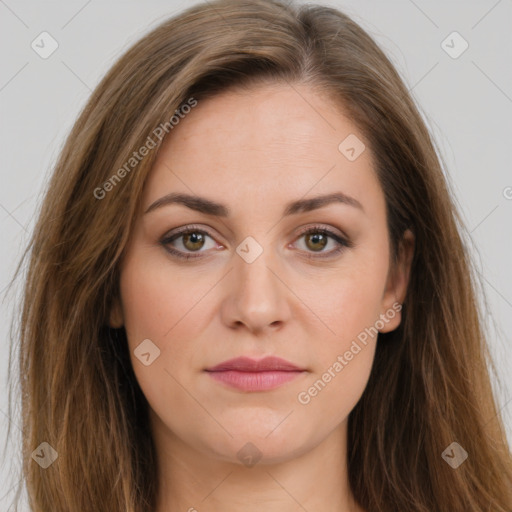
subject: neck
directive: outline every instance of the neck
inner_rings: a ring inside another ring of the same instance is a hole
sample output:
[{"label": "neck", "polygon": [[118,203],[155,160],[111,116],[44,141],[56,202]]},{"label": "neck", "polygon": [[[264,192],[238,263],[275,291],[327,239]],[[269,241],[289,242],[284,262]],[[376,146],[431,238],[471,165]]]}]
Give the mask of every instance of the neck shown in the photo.
[{"label": "neck", "polygon": [[263,509],[267,512],[295,512],[299,510],[321,510],[325,512],[365,512],[355,503],[349,487],[346,460],[346,421],[312,450],[302,453],[290,454],[278,461],[265,461],[264,457],[252,467],[229,460],[222,460],[217,454],[200,452],[195,448],[184,443],[165,427],[155,415],[151,414],[153,433],[158,456],[159,488],[156,512],[201,512],[207,510],[211,512],[258,512]]}]

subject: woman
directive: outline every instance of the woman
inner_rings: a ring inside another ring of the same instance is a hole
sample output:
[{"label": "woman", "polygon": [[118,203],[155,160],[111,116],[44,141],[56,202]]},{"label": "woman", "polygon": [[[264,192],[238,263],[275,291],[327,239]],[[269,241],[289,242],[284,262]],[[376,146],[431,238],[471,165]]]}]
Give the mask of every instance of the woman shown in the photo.
[{"label": "woman", "polygon": [[160,25],[123,55],[95,90],[67,140],[47,192],[31,244],[20,332],[20,369],[23,395],[24,473],[33,512],[226,510],[441,511],[512,511],[512,461],[486,367],[487,349],[468,255],[461,238],[459,222],[433,142],[403,82],[385,55],[359,26],[337,10],[318,6],[293,7],[274,0],[237,1],[219,0],[194,7]]}]

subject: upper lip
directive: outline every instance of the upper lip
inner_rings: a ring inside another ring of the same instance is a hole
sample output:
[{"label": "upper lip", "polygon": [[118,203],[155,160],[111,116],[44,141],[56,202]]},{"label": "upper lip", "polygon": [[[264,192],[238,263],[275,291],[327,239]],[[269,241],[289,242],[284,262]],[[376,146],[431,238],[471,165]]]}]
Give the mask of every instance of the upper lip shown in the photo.
[{"label": "upper lip", "polygon": [[277,371],[303,371],[304,369],[298,367],[290,362],[278,357],[270,356],[257,360],[246,357],[239,357],[225,361],[215,366],[206,369],[206,371],[237,371],[254,372]]}]

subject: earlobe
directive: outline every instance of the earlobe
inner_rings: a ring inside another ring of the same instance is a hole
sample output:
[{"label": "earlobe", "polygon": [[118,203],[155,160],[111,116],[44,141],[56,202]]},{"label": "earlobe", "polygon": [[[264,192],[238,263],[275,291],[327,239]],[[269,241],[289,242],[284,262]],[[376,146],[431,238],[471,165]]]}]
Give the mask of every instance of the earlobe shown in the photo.
[{"label": "earlobe", "polygon": [[409,282],[412,263],[415,247],[415,237],[411,230],[407,229],[404,233],[399,248],[399,252],[396,273],[396,293],[397,299],[400,303],[404,302]]},{"label": "earlobe", "polygon": [[394,330],[400,325],[401,319],[401,309],[406,296],[414,253],[415,239],[414,234],[408,229],[404,233],[401,241],[399,245],[397,259],[394,269],[390,270],[382,304],[383,310],[381,316],[385,316],[388,320],[385,325],[379,332],[389,332]]},{"label": "earlobe", "polygon": [[109,318],[109,326],[112,328],[119,328],[124,325],[123,318],[122,309],[119,301],[116,297],[113,302],[111,308]]}]

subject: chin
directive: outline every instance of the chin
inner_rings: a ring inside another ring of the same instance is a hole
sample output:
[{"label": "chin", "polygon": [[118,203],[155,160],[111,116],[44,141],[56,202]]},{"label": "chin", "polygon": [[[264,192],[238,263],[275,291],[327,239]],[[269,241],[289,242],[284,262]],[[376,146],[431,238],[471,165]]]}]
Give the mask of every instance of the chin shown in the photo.
[{"label": "chin", "polygon": [[209,438],[204,440],[205,447],[212,457],[227,462],[252,467],[256,465],[267,465],[283,463],[298,457],[314,447],[314,443],[304,437],[304,432],[300,431],[302,435],[296,434],[289,429],[280,432],[276,430],[269,434],[270,430],[266,428],[263,434],[259,429],[251,429],[247,428],[237,432],[231,430],[232,438],[226,435],[218,439]]}]

